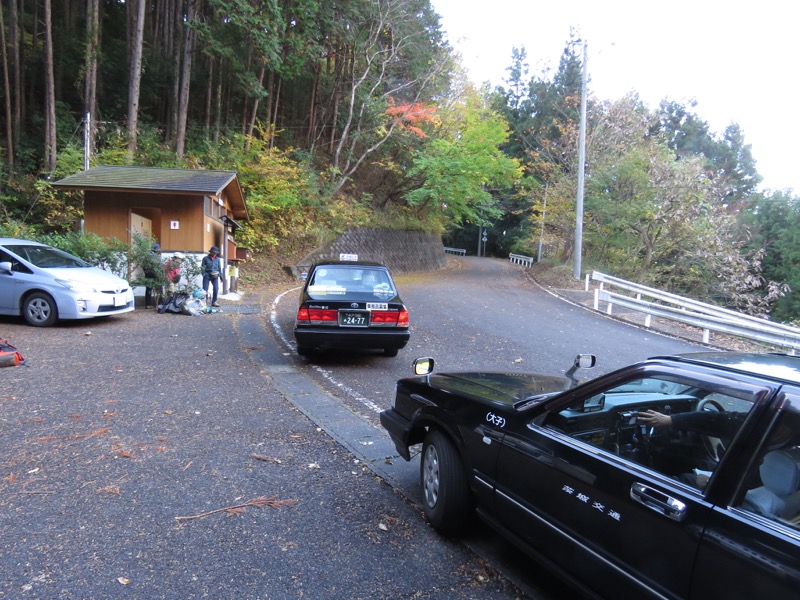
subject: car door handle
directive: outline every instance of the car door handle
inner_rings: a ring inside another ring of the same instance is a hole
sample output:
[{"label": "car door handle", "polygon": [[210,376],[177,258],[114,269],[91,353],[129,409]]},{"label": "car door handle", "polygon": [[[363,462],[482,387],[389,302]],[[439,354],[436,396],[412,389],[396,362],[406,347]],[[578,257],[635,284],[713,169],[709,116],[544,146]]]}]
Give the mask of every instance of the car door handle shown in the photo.
[{"label": "car door handle", "polygon": [[630,494],[632,499],[665,516],[676,521],[683,521],[686,511],[686,504],[655,489],[640,483],[634,482],[631,487]]}]

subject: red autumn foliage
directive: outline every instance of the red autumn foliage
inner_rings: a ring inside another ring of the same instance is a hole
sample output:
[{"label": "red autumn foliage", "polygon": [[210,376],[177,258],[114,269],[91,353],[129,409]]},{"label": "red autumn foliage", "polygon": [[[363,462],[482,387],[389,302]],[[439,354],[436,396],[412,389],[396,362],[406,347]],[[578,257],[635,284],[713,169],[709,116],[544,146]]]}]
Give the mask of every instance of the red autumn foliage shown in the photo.
[{"label": "red autumn foliage", "polygon": [[436,115],[437,107],[433,105],[416,102],[412,103],[403,102],[399,103],[390,97],[390,106],[385,110],[386,114],[394,119],[400,128],[408,131],[420,138],[426,138],[429,136],[418,126],[425,124],[434,124],[436,121]]}]

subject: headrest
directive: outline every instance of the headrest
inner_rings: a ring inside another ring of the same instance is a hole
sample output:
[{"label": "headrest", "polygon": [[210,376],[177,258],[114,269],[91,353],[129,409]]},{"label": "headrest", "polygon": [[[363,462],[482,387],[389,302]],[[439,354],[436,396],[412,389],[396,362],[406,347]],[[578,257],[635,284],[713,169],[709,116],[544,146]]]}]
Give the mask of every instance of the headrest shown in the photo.
[{"label": "headrest", "polygon": [[800,490],[800,447],[778,450],[770,452],[765,455],[759,471],[763,485],[770,491],[781,497],[789,495]]}]

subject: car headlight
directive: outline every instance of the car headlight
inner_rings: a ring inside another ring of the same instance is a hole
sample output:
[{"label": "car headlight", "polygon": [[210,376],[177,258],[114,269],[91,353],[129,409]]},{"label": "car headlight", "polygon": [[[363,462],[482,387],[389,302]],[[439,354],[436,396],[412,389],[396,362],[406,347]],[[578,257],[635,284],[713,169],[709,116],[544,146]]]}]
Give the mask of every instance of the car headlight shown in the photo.
[{"label": "car headlight", "polygon": [[80,292],[93,293],[97,291],[96,288],[84,282],[69,280],[59,279],[54,280],[59,284],[66,288],[76,292]]}]

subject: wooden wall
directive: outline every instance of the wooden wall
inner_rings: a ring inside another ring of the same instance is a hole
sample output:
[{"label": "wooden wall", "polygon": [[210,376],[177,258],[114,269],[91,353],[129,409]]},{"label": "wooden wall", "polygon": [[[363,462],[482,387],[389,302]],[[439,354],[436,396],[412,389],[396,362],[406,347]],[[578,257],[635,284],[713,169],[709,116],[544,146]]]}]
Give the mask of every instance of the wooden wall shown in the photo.
[{"label": "wooden wall", "polygon": [[[116,238],[129,244],[131,240],[131,213],[137,213],[152,221],[152,232],[159,241],[162,251],[205,252],[221,238],[222,225],[204,216],[204,196],[131,192],[115,192],[86,190],[84,194],[84,227],[86,232],[94,233],[106,239]],[[178,229],[170,228],[173,221],[178,223]],[[219,228],[219,232],[215,234],[214,227]]]}]

